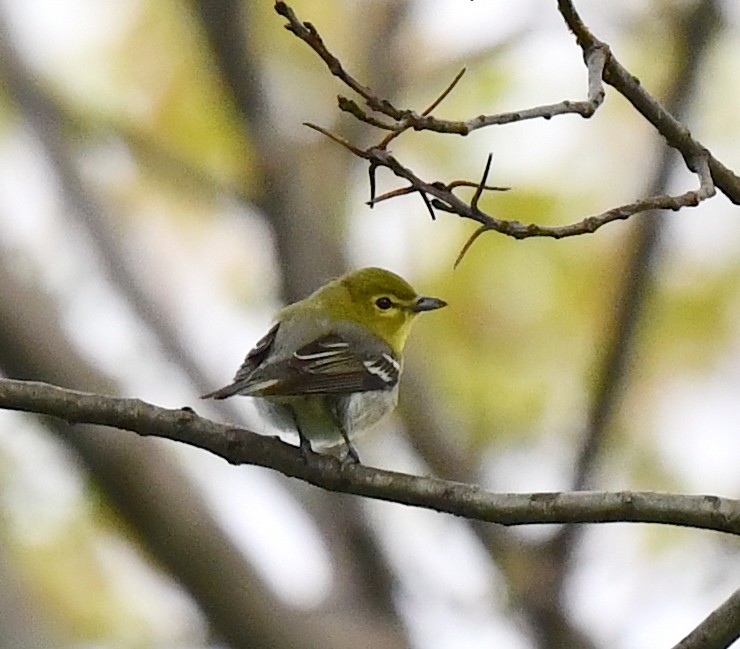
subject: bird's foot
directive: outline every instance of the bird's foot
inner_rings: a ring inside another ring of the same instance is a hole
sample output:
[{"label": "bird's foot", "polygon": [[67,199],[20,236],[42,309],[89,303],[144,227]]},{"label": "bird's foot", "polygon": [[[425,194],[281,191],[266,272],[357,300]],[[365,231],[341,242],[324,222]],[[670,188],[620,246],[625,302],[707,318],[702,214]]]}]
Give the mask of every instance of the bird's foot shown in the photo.
[{"label": "bird's foot", "polygon": [[346,451],[340,461],[342,469],[348,466],[353,465],[360,465],[361,463],[360,458],[358,453],[354,447],[351,443],[347,442],[346,447]]},{"label": "bird's foot", "polygon": [[314,455],[314,452],[308,439],[302,435],[299,435],[299,446],[302,458],[306,464],[308,464],[312,455]]}]

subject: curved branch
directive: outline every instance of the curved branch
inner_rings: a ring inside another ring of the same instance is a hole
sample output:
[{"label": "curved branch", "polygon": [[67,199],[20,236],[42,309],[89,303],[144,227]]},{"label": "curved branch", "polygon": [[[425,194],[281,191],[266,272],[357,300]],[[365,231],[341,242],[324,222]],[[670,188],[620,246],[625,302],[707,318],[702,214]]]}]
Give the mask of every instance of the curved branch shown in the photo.
[{"label": "curved branch", "polygon": [[[707,157],[701,156],[687,160],[687,165],[698,176],[699,186],[680,195],[659,195],[646,197],[566,225],[550,226],[496,218],[480,210],[476,205],[467,203],[455,195],[451,186],[441,182],[428,182],[418,177],[412,169],[405,166],[389,152],[378,147],[371,147],[365,150],[359,148],[340,136],[314,124],[304,123],[308,127],[321,133],[350,151],[355,155],[368,161],[374,171],[379,167],[388,168],[393,174],[409,183],[409,188],[395,191],[395,195],[417,191],[425,198],[432,195],[431,206],[439,210],[456,214],[462,217],[479,222],[487,230],[492,230],[516,239],[524,239],[534,237],[546,237],[558,239],[593,233],[609,223],[619,220],[624,220],[638,213],[657,210],[677,211],[683,208],[694,207],[716,194]],[[378,200],[371,196],[370,202],[374,204]]]},{"label": "curved branch", "polygon": [[[412,110],[398,108],[347,72],[340,60],[329,51],[315,27],[300,20],[286,3],[279,0],[274,4],[276,12],[287,19],[286,29],[308,44],[326,64],[331,73],[362,97],[371,110],[394,120],[392,124],[368,114],[354,101],[340,96],[340,108],[349,112],[361,121],[390,132],[378,145],[363,150],[319,127],[309,125],[344,146],[355,155],[368,161],[372,169],[386,167],[399,177],[409,181],[410,187],[392,192],[389,196],[408,191],[418,191],[433,216],[436,209],[473,219],[485,226],[481,231],[491,230],[519,239],[534,237],[562,238],[592,233],[608,223],[629,218],[636,214],[652,210],[676,210],[697,205],[716,193],[715,184],[734,203],[740,204],[740,178],[716,159],[707,148],[691,136],[689,129],[670,114],[614,57],[607,44],[595,38],[578,16],[571,0],[557,0],[559,9],[582,49],[588,73],[588,98],[582,101],[565,100],[559,103],[495,115],[482,115],[465,120],[441,120],[430,114],[431,107],[420,114]],[[603,82],[607,82],[623,94],[666,140],[669,145],[681,153],[688,168],[700,177],[700,189],[677,196],[660,195],[632,202],[564,226],[545,226],[498,219],[452,196],[451,187],[443,182],[424,182],[387,152],[387,145],[394,138],[409,129],[466,135],[474,129],[540,117],[548,119],[560,114],[575,113],[587,118],[594,114],[605,98]],[[371,204],[376,201],[371,191]]]},{"label": "curved branch", "polygon": [[[572,0],[557,0],[559,10],[582,50],[588,73],[588,99],[581,101],[565,100],[556,104],[540,106],[502,114],[482,115],[465,120],[452,121],[439,119],[426,113],[420,115],[414,111],[397,108],[388,100],[378,96],[346,71],[339,60],[326,47],[313,24],[301,22],[290,7],[281,1],[275,2],[275,11],[288,20],[286,28],[310,46],[322,59],[332,73],[363,98],[371,109],[396,120],[395,129],[400,132],[409,128],[464,135],[478,128],[537,118],[549,119],[557,115],[575,113],[585,118],[591,117],[604,100],[603,80],[618,91],[663,135],[670,146],[680,151],[685,159],[706,155],[715,185],[735,204],[740,204],[740,177],[713,156],[702,143],[693,138],[688,128],[668,112],[613,55],[608,45],[593,35],[578,14]],[[383,128],[395,127],[384,124]]]},{"label": "curved branch", "polygon": [[558,8],[569,28],[576,37],[577,44],[581,47],[586,57],[594,48],[607,48],[608,54],[604,67],[603,79],[627,99],[632,105],[666,140],[669,145],[679,151],[686,159],[701,155],[706,156],[714,183],[734,204],[740,204],[740,177],[714,157],[699,141],[693,138],[688,128],[667,111],[664,106],[647,92],[636,77],[623,67],[609,50],[608,45],[594,36],[579,16],[572,0],[557,0]]},{"label": "curved branch", "polygon": [[190,407],[177,410],[164,409],[136,399],[118,398],[64,389],[44,383],[1,379],[0,384],[0,408],[50,415],[72,423],[91,423],[129,430],[144,436],[155,436],[181,442],[207,450],[234,464],[249,464],[273,469],[331,491],[342,492],[431,509],[472,519],[508,525],[574,523],[641,522],[700,528],[740,535],[740,500],[707,495],[691,495],[644,492],[498,493],[487,492],[479,486],[405,474],[356,465],[343,466],[338,459],[327,455],[312,454],[305,458],[299,448],[275,439],[201,418]]},{"label": "curved branch", "polygon": [[590,118],[604,101],[602,78],[609,48],[599,45],[591,47],[585,56],[588,73],[588,99],[580,101],[565,100],[557,103],[509,112],[489,115],[481,115],[465,120],[447,120],[434,117],[431,112],[449,93],[461,78],[463,70],[434,102],[420,114],[413,110],[396,108],[388,99],[382,98],[349,73],[338,58],[329,51],[315,27],[310,22],[302,22],[285,2],[278,0],[275,4],[275,11],[288,20],[285,28],[306,43],[325,63],[331,73],[364,99],[370,108],[395,120],[396,124],[387,124],[364,113],[357,104],[340,96],[340,109],[349,112],[359,119],[380,128],[395,131],[380,146],[384,149],[392,138],[408,129],[433,131],[439,133],[466,135],[479,128],[539,118],[550,119],[557,115],[574,113],[586,118]]}]

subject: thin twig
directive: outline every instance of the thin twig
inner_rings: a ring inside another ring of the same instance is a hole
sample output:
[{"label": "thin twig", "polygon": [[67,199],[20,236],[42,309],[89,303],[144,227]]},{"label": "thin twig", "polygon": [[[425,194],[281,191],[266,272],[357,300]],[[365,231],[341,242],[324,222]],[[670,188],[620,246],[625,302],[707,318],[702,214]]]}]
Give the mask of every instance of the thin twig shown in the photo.
[{"label": "thin twig", "polygon": [[487,226],[483,225],[474,231],[474,232],[468,239],[460,251],[453,265],[453,269],[457,268],[467,253],[479,236],[489,229]]},{"label": "thin twig", "polygon": [[485,184],[492,165],[492,154],[488,154],[487,160],[481,180],[475,192],[471,201],[471,206],[474,210],[478,210],[478,203],[481,196],[485,188]]},{"label": "thin twig", "polygon": [[370,195],[370,199],[367,204],[372,208],[376,201],[375,196],[376,192],[377,170],[377,165],[371,161],[368,168],[369,181]]},{"label": "thin twig", "polygon": [[[443,91],[421,114],[425,116],[428,115],[447,97],[457,84],[465,73],[466,69],[462,68],[449,85]],[[408,120],[404,120],[395,130],[394,132],[388,135],[379,143],[378,147],[386,149],[391,142],[405,131],[412,127],[412,122]]]},{"label": "thin twig", "polygon": [[353,145],[347,140],[341,136],[319,126],[308,122],[304,122],[303,125],[324,135],[333,141],[348,149],[350,151],[357,156],[368,159],[366,152]]},{"label": "thin twig", "polygon": [[412,187],[400,187],[402,188],[395,189],[376,197],[373,198],[365,203],[371,207],[383,201],[389,200],[389,199],[410,194],[417,190]]},{"label": "thin twig", "polygon": [[331,133],[320,127],[306,124],[312,128],[326,135],[360,157],[368,160],[376,166],[388,168],[397,176],[407,181],[412,189],[433,198],[429,204],[434,208],[479,222],[487,228],[516,239],[535,237],[546,237],[559,239],[592,233],[612,222],[626,219],[638,213],[654,210],[677,210],[687,207],[694,207],[716,193],[706,156],[699,155],[691,161],[691,166],[695,168],[700,181],[699,188],[677,196],[661,195],[644,198],[606,211],[567,225],[549,226],[532,223],[528,224],[519,221],[498,219],[461,200],[444,183],[424,181],[387,151],[375,147],[364,150],[358,149],[339,136]]},{"label": "thin twig", "polygon": [[436,220],[436,215],[432,203],[424,191],[419,191],[420,196],[421,196],[426,207],[430,215],[432,220]]},{"label": "thin twig", "polygon": [[422,113],[423,117],[429,115],[434,109],[438,107],[441,103],[450,93],[455,87],[464,75],[466,71],[466,68],[462,68],[452,81],[436,100],[433,101]]},{"label": "thin twig", "polygon": [[[471,181],[465,180],[456,180],[447,184],[446,187],[451,190],[457,187],[477,187],[481,184]],[[494,186],[488,185],[484,185],[483,189],[487,191],[499,191],[503,192],[511,190],[511,187]]]}]

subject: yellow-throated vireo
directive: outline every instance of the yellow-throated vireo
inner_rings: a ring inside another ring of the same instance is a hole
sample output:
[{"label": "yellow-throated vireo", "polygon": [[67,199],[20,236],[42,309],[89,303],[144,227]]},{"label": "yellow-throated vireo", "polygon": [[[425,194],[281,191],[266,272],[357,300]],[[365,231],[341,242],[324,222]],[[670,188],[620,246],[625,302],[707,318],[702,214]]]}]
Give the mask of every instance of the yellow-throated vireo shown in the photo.
[{"label": "yellow-throated vireo", "polygon": [[399,380],[403,363],[403,350],[413,321],[419,313],[444,307],[447,303],[437,298],[420,296],[404,279],[389,271],[378,268],[366,268],[346,274],[328,283],[306,298],[285,307],[277,314],[274,325],[249,353],[230,384],[203,397],[221,399],[236,395],[258,397],[259,410],[280,429],[297,431],[303,452],[311,451],[312,442],[319,448],[328,448],[345,442],[346,446],[345,458],[358,462],[359,458],[350,440],[392,411],[397,403]]}]

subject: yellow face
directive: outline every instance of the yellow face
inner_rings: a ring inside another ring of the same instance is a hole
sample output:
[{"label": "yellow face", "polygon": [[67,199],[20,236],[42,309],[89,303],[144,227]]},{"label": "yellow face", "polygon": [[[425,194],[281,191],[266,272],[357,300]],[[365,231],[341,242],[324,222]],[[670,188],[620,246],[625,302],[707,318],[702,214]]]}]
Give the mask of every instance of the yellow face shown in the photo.
[{"label": "yellow face", "polygon": [[367,301],[371,306],[372,312],[372,325],[368,325],[371,330],[389,343],[396,353],[400,354],[410,333],[411,325],[416,316],[420,312],[413,310],[418,297],[414,294],[413,298],[409,299],[388,291],[368,296]]},{"label": "yellow face", "polygon": [[[441,299],[419,296],[407,282],[397,275],[383,269],[375,268],[366,268],[346,275],[328,288],[326,305],[336,317],[351,320],[363,325],[388,343],[397,355],[401,354],[414,319],[420,312],[432,310],[446,305]],[[338,299],[337,292],[343,295]]]}]

